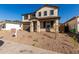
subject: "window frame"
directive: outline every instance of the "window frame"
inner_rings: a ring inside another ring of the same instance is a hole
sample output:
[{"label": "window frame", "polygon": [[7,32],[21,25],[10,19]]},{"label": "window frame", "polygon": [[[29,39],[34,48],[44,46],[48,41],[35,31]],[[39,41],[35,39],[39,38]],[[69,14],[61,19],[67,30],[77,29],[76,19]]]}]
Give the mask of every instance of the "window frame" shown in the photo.
[{"label": "window frame", "polygon": [[54,15],[54,10],[50,10],[50,15]]},{"label": "window frame", "polygon": [[47,16],[47,11],[44,11],[44,16]]},{"label": "window frame", "polygon": [[38,12],[38,16],[40,17],[41,16],[41,12]]}]

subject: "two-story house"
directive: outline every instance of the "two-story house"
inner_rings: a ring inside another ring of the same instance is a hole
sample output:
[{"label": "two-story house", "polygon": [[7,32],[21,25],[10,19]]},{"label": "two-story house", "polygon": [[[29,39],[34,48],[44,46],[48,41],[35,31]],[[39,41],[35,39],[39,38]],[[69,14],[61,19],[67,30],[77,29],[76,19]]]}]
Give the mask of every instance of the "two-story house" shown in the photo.
[{"label": "two-story house", "polygon": [[33,13],[25,14],[22,15],[22,29],[25,30],[29,30],[31,32],[40,32],[44,31],[53,32],[59,32],[59,23],[60,17],[58,15],[58,8],[59,7],[55,6],[44,5],[44,6],[40,8]]}]

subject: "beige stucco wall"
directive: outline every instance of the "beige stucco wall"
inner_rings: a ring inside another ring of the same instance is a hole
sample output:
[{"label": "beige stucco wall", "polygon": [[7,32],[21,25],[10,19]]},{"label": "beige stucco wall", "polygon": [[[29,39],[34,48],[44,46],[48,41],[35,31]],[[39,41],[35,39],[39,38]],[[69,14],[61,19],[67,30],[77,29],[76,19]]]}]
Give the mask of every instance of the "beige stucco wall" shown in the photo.
[{"label": "beige stucco wall", "polygon": [[69,30],[74,29],[75,26],[76,28],[77,24],[77,19],[76,21],[77,18],[74,19],[68,22],[69,28]]},{"label": "beige stucco wall", "polygon": [[[46,17],[51,16],[49,17],[54,16],[58,16],[58,9],[48,7],[44,7],[42,8],[36,12],[36,17],[39,18],[38,13],[41,12],[41,17]],[[50,15],[50,10],[54,10],[54,15]],[[44,16],[44,11],[47,11],[47,16]]]},{"label": "beige stucco wall", "polygon": [[28,18],[29,19],[31,19],[31,15],[29,13]]}]

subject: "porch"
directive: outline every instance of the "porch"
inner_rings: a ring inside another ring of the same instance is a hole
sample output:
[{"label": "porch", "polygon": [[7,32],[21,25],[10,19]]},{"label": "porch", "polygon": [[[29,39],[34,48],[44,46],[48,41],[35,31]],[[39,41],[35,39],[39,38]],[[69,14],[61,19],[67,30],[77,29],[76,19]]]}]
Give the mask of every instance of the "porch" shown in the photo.
[{"label": "porch", "polygon": [[41,20],[43,21],[38,20],[36,21],[32,21],[30,24],[30,32],[41,32],[45,31],[50,32],[59,32],[59,21],[57,20]]}]

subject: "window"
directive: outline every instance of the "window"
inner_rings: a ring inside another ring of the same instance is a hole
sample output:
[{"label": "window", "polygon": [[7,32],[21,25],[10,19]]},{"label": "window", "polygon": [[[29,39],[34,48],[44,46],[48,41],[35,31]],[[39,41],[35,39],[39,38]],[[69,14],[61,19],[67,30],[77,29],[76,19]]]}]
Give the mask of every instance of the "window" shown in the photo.
[{"label": "window", "polygon": [[32,19],[35,18],[35,14],[32,14],[31,17]]},{"label": "window", "polygon": [[47,11],[44,11],[44,16],[47,16]]},{"label": "window", "polygon": [[39,12],[39,16],[41,16],[41,12]]},{"label": "window", "polygon": [[54,13],[54,11],[52,10],[50,10],[50,15],[53,15]]}]

